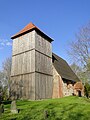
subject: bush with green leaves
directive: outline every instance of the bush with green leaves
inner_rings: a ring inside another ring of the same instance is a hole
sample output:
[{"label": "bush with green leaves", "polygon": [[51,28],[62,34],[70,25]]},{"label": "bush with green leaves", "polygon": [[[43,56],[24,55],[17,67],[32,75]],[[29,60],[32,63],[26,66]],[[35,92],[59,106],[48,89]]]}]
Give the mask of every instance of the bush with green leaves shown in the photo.
[{"label": "bush with green leaves", "polygon": [[89,98],[90,96],[90,84],[89,83],[85,83],[84,89],[84,93],[87,98]]}]

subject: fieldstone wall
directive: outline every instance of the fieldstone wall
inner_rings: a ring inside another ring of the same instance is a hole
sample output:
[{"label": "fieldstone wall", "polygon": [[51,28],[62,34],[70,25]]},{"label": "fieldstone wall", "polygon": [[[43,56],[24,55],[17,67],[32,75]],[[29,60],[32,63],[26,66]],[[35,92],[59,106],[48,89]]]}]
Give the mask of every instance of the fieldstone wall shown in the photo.
[{"label": "fieldstone wall", "polygon": [[72,84],[68,84],[68,86],[66,82],[65,84],[63,80],[63,96],[69,96],[73,94],[74,92],[74,88]]}]

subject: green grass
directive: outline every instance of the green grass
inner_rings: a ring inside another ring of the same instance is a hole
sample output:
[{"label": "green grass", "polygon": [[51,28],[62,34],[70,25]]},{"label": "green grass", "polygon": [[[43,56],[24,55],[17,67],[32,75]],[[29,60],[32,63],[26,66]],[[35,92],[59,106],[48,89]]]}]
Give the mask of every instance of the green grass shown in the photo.
[{"label": "green grass", "polygon": [[12,114],[10,111],[10,104],[5,105],[5,113],[1,115],[0,120],[44,120],[44,111],[47,111],[48,112],[48,116],[46,120],[90,120],[90,100],[89,100],[85,98],[81,98],[73,96],[69,96],[71,97],[66,97],[58,99],[52,99],[37,101],[33,101],[19,100],[15,103],[17,103],[17,108],[21,110],[20,111],[18,114]]}]

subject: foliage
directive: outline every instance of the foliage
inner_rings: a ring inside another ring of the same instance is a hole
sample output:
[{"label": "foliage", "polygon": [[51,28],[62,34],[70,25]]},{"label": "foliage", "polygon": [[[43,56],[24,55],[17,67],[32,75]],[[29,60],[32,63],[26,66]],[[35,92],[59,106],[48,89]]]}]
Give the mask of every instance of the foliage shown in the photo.
[{"label": "foliage", "polygon": [[90,84],[89,83],[85,83],[84,89],[85,87],[84,92],[86,97],[89,98],[90,96]]},{"label": "foliage", "polygon": [[0,100],[2,101],[3,100],[7,100],[8,98],[7,87],[0,87]]},{"label": "foliage", "polygon": [[18,114],[11,114],[10,109],[10,104],[4,105],[5,107],[5,113],[1,116],[0,120],[44,120],[45,116],[44,115],[45,111],[47,111],[47,118],[45,119],[50,120],[87,120],[85,119],[90,120],[90,100],[85,98],[81,98],[74,96],[68,96],[70,97],[66,97],[58,99],[39,100],[37,101],[18,100],[16,103],[19,110],[20,110]]}]

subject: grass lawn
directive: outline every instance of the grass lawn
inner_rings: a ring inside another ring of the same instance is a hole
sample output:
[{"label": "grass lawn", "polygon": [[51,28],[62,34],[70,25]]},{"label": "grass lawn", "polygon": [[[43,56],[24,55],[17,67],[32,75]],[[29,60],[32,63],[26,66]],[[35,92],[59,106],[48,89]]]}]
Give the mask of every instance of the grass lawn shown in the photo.
[{"label": "grass lawn", "polygon": [[52,99],[37,101],[32,101],[20,100],[16,101],[17,107],[21,111],[17,114],[12,114],[10,111],[10,104],[4,105],[5,109],[5,113],[0,116],[0,120],[44,120],[45,112],[46,110],[48,114],[46,120],[90,120],[90,100],[85,98],[81,98],[74,96],[68,96],[70,97],[66,97],[57,99]]}]

